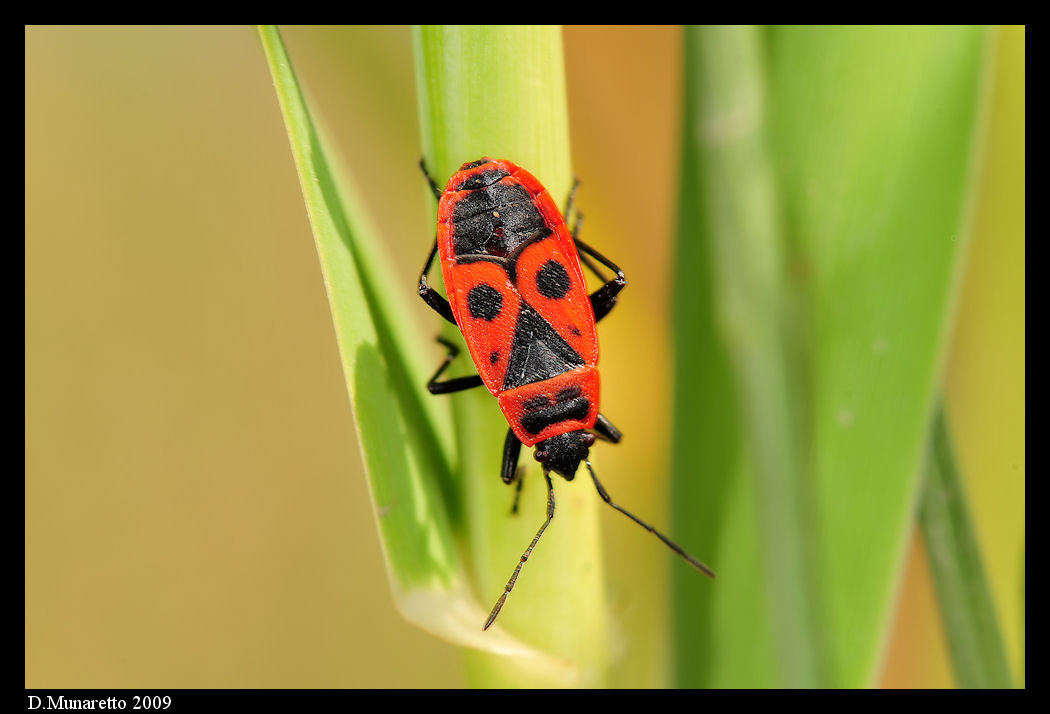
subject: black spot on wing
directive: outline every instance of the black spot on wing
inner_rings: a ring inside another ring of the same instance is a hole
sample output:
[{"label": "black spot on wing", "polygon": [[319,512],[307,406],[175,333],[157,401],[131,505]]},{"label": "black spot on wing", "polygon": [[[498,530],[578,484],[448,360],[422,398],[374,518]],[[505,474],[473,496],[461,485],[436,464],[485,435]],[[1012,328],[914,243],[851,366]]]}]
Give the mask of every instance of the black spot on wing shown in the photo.
[{"label": "black spot on wing", "polygon": [[561,299],[566,295],[571,285],[568,273],[562,264],[556,260],[550,258],[537,272],[535,277],[537,288],[542,295],[551,299]]},{"label": "black spot on wing", "polygon": [[491,321],[497,317],[503,308],[503,299],[499,291],[485,283],[472,287],[468,294],[468,309],[472,317]]}]

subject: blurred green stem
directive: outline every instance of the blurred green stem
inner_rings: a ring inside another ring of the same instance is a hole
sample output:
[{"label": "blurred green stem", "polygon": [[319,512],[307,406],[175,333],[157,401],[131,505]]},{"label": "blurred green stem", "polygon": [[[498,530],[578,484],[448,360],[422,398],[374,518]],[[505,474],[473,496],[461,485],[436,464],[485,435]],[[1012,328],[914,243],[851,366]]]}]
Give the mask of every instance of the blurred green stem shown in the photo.
[{"label": "blurred green stem", "polygon": [[953,449],[949,430],[943,407],[938,403],[932,431],[925,486],[919,516],[948,642],[957,685],[963,688],[1008,688],[1012,686],[1009,668],[990,592],[988,588]]},{"label": "blurred green stem", "polygon": [[[486,156],[511,160],[533,172],[561,205],[572,183],[566,93],[560,27],[416,27],[413,34],[422,138],[427,165],[440,186],[462,164]],[[555,517],[529,560],[495,625],[565,663],[560,681],[547,676],[526,675],[517,659],[481,651],[466,652],[469,681],[475,686],[603,686],[609,657],[598,514],[600,502],[586,477],[569,483],[557,478],[554,484],[557,505]],[[540,471],[523,449],[524,487],[519,515],[510,515],[513,493],[499,479],[500,457],[507,424],[491,395],[479,389],[440,398],[452,400],[466,518],[466,537],[474,582],[481,600],[495,603],[522,553],[541,524],[546,506],[546,493]],[[469,368],[469,361],[461,357],[457,368]],[[429,247],[421,237],[419,256]],[[460,339],[449,325],[445,335]],[[420,176],[420,193],[426,188]]]},{"label": "blurred green stem", "polygon": [[686,37],[689,98],[694,125],[688,128],[698,149],[699,193],[691,198],[703,204],[710,234],[718,327],[729,352],[741,408],[743,435],[754,458],[755,489],[769,620],[772,624],[782,685],[794,687],[820,686],[822,680],[814,579],[814,552],[807,510],[809,503],[805,462],[805,366],[793,346],[802,343],[791,331],[790,297],[784,276],[783,233],[780,221],[778,189],[768,151],[764,62],[760,31],[750,27],[688,29]]}]

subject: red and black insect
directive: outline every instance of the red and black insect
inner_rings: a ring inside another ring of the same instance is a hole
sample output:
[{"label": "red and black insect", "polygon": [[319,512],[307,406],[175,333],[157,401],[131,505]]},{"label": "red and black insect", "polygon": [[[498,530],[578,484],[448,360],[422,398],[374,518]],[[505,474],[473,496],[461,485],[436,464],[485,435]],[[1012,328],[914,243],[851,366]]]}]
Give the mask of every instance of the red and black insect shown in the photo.
[{"label": "red and black insect", "polygon": [[[522,485],[517,470],[521,446],[536,447],[535,459],[542,463],[548,494],[546,519],[522,557],[483,628],[492,625],[531,553],[554,516],[554,498],[551,470],[571,481],[583,460],[602,500],[649,531],[701,572],[713,577],[712,571],[654,528],[614,503],[596,476],[587,455],[597,436],[616,444],[623,435],[599,410],[598,339],[595,325],[610,312],[627,281],[621,268],[579,240],[579,214],[572,232],[549,193],[535,177],[512,162],[487,158],[463,164],[442,191],[420,163],[439,204],[436,239],[420,277],[418,292],[425,302],[462,332],[479,374],[438,381],[459,352],[455,345],[438,337],[449,353],[427,385],[431,394],[446,394],[484,385],[496,398],[510,426],[504,445],[501,473],[504,483]],[[427,276],[438,253],[448,300],[428,284]],[[604,284],[588,295],[580,259]],[[592,261],[596,261],[616,275],[609,280]],[[575,185],[566,205],[565,216],[570,214]]]}]

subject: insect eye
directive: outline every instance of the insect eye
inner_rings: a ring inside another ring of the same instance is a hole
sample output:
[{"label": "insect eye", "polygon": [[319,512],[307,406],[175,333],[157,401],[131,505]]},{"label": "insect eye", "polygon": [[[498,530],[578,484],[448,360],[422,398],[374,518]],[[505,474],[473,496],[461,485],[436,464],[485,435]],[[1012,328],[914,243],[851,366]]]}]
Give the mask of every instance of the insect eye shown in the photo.
[{"label": "insect eye", "polygon": [[541,463],[545,462],[548,458],[548,452],[543,450],[537,450],[534,455],[535,460]]},{"label": "insect eye", "polygon": [[595,443],[596,439],[595,435],[590,433],[585,433],[583,440],[584,444],[589,448]]}]

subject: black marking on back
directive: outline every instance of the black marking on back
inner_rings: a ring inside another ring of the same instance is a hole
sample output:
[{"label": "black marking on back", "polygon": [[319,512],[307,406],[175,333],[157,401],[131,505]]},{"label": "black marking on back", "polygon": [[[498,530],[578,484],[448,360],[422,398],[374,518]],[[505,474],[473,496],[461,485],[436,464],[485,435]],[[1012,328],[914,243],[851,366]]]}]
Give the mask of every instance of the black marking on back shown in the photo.
[{"label": "black marking on back", "polygon": [[584,364],[583,359],[557,332],[544,318],[527,305],[523,304],[516,326],[510,360],[502,389],[506,390],[552,378]]},{"label": "black marking on back", "polygon": [[581,387],[577,385],[574,385],[563,389],[558,392],[555,397],[555,402],[562,402],[579,397],[582,393]]},{"label": "black marking on back", "polygon": [[570,419],[583,420],[588,415],[590,408],[590,401],[583,397],[577,397],[537,411],[527,413],[520,420],[521,426],[529,433],[535,435],[547,427]]},{"label": "black marking on back", "polygon": [[474,190],[462,197],[455,205],[452,218],[453,250],[456,255],[477,254],[506,257],[522,244],[535,239],[536,231],[550,231],[543,218],[526,189],[518,184],[498,180],[492,185]]},{"label": "black marking on back", "polygon": [[558,261],[550,258],[537,272],[535,277],[537,288],[542,295],[551,299],[561,299],[566,295],[571,285],[569,276],[564,266]]},{"label": "black marking on back", "polygon": [[466,163],[465,163],[460,167],[460,171],[468,170],[482,165],[494,161],[488,157],[483,157],[475,161]]},{"label": "black marking on back", "polygon": [[503,299],[499,291],[487,284],[483,283],[471,288],[468,294],[468,309],[472,317],[491,321],[499,315],[503,306]]},{"label": "black marking on back", "polygon": [[456,255],[456,260],[457,264],[467,264],[479,262],[491,262],[502,266],[508,270],[508,262],[507,258],[484,254],[463,254],[461,255]]},{"label": "black marking on back", "polygon": [[479,189],[490,186],[511,173],[503,169],[491,169],[474,174],[463,181],[459,185],[455,187],[455,190],[470,190]]},{"label": "black marking on back", "polygon": [[523,402],[522,407],[526,412],[536,411],[546,407],[552,403],[549,397],[543,393],[532,397]]}]

